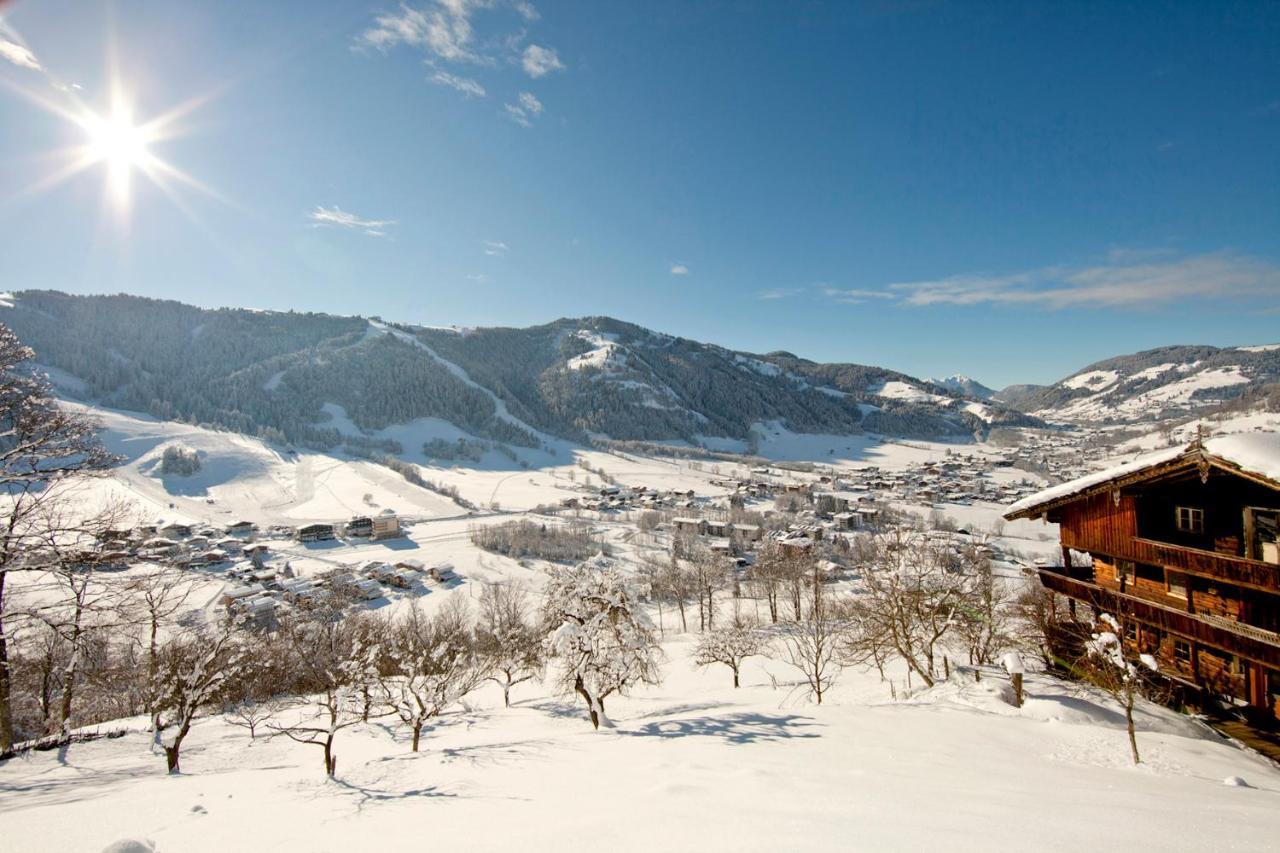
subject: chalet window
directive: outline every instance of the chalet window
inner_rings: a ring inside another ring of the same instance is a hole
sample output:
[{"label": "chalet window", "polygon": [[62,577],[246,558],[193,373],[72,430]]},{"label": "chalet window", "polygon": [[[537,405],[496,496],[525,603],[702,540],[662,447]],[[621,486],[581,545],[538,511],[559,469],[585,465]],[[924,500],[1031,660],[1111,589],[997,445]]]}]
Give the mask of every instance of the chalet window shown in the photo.
[{"label": "chalet window", "polygon": [[1204,534],[1204,512],[1202,508],[1180,506],[1176,507],[1176,524],[1178,531],[1196,534]]},{"label": "chalet window", "polygon": [[1166,581],[1168,595],[1185,599],[1187,596],[1187,575],[1181,572],[1166,570]]},{"label": "chalet window", "polygon": [[1137,642],[1137,631],[1136,624],[1132,622],[1127,622],[1124,626],[1124,633],[1125,639],[1131,642]]},{"label": "chalet window", "polygon": [[1173,645],[1174,647],[1174,657],[1176,661],[1187,664],[1191,664],[1191,646],[1190,642],[1181,640],[1175,640]]},{"label": "chalet window", "polygon": [[1135,562],[1126,560],[1119,560],[1116,565],[1117,579],[1123,583],[1126,587],[1134,585],[1135,579]]}]

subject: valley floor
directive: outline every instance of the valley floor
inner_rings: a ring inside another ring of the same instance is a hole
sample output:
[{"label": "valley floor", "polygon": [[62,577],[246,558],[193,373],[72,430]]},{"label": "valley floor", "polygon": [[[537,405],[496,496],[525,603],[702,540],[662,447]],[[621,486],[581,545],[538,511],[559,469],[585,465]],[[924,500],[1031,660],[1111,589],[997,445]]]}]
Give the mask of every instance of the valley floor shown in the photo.
[{"label": "valley floor", "polygon": [[694,670],[690,662],[692,638],[669,638],[663,685],[609,703],[617,729],[593,732],[578,705],[535,684],[516,688],[513,708],[503,709],[496,689],[474,694],[470,710],[448,715],[424,737],[422,753],[410,753],[407,734],[382,721],[339,733],[337,780],[324,780],[319,749],[279,739],[250,741],[248,733],[215,717],[199,722],[188,741],[181,776],[169,777],[145,733],[72,745],[64,752],[30,753],[0,765],[0,825],[6,852],[97,851],[122,838],[151,838],[159,851],[327,851],[453,849],[946,850],[1273,850],[1280,827],[1280,769],[1173,712],[1148,706],[1138,715],[1144,764],[1130,765],[1121,713],[1094,694],[1048,677],[1030,675],[1027,705],[1017,710],[1001,698],[1008,685],[992,670],[978,683],[961,670],[948,682],[906,699],[903,674],[894,674],[896,701],[875,672],[848,671],[823,706],[812,705],[794,687],[792,674],[775,662],[755,660],[735,691],[727,669]]}]

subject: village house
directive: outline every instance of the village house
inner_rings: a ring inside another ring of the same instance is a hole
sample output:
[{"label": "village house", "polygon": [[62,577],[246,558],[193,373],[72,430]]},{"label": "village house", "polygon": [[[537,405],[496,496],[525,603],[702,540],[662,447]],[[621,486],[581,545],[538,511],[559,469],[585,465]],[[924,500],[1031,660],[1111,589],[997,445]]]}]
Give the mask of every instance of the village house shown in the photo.
[{"label": "village house", "polygon": [[314,523],[297,527],[296,537],[299,542],[315,542],[332,540],[336,538],[336,532],[333,524],[321,523]]},{"label": "village house", "polygon": [[[1163,676],[1196,692],[1227,697],[1275,715],[1280,686],[1280,434],[1254,433],[1208,439],[1146,455],[1125,465],[1055,486],[1010,506],[1005,519],[1044,519],[1059,524],[1063,566],[1041,566],[1037,570],[1043,586],[1093,610],[1119,620],[1130,651],[1153,656]],[[1072,559],[1074,551],[1088,559]]]},{"label": "village house", "polygon": [[371,536],[376,540],[382,540],[401,537],[401,526],[399,517],[391,509],[385,509],[372,519]]},{"label": "village house", "polygon": [[345,533],[348,537],[367,538],[373,535],[374,520],[368,516],[357,516],[349,520],[345,526]]}]

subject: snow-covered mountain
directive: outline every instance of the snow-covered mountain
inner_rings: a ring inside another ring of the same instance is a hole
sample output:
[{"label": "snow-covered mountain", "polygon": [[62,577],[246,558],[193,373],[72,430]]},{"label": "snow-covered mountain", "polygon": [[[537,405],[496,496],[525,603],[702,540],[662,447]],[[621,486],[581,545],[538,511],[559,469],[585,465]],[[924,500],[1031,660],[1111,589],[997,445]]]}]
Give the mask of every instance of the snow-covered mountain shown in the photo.
[{"label": "snow-covered mountain", "polygon": [[996,395],[995,391],[972,378],[961,374],[957,374],[941,379],[930,379],[926,381],[964,396],[980,400],[992,400]]},{"label": "snow-covered mountain", "polygon": [[[681,440],[713,444],[727,438],[747,445],[772,425],[795,432],[846,435],[869,432],[918,437],[964,437],[994,426],[1039,423],[1025,413],[881,367],[816,363],[782,352],[753,354],[666,335],[607,317],[564,319],[535,327],[464,329],[397,324],[369,318],[235,309],[208,310],[173,302],[127,296],[74,296],[51,291],[26,291],[0,304],[0,319],[32,347],[69,395],[108,406],[326,450],[344,446],[349,452],[415,454],[428,431],[431,457],[471,456],[505,448],[545,449],[558,439]],[[423,432],[427,420],[440,428]]]},{"label": "snow-covered mountain", "polygon": [[1023,410],[1049,421],[1115,423],[1150,421],[1181,417],[1215,407],[1280,380],[1280,343],[1228,348],[1205,346],[1170,346],[1108,359],[1088,366],[1057,383],[1007,401]]}]

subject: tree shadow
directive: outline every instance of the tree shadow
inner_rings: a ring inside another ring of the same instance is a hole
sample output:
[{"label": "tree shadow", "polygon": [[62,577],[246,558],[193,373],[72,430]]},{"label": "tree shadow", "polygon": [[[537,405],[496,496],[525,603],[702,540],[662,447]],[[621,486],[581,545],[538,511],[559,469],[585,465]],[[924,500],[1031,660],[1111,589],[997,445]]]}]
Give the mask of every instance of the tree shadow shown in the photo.
[{"label": "tree shadow", "polygon": [[772,715],[748,712],[716,717],[709,716],[674,720],[655,721],[644,725],[637,729],[621,731],[620,733],[633,736],[673,738],[686,737],[715,737],[734,744],[745,744],[802,738],[815,738],[819,736],[816,732],[806,730],[817,726],[810,718],[794,715]]},{"label": "tree shadow", "polygon": [[357,812],[362,812],[366,805],[375,805],[379,803],[420,797],[427,798],[444,798],[448,799],[457,798],[457,794],[441,790],[436,786],[430,786],[402,791],[389,790],[381,790],[334,778],[331,782],[344,791],[355,796]]},{"label": "tree shadow", "polygon": [[587,718],[587,712],[583,704],[550,701],[532,702],[513,702],[513,707],[521,706],[544,713],[555,718],[568,719]]},{"label": "tree shadow", "polygon": [[520,740],[441,749],[439,752],[444,762],[464,761],[475,767],[498,765],[512,760],[539,755],[545,751],[541,748],[549,741],[536,739]]}]

